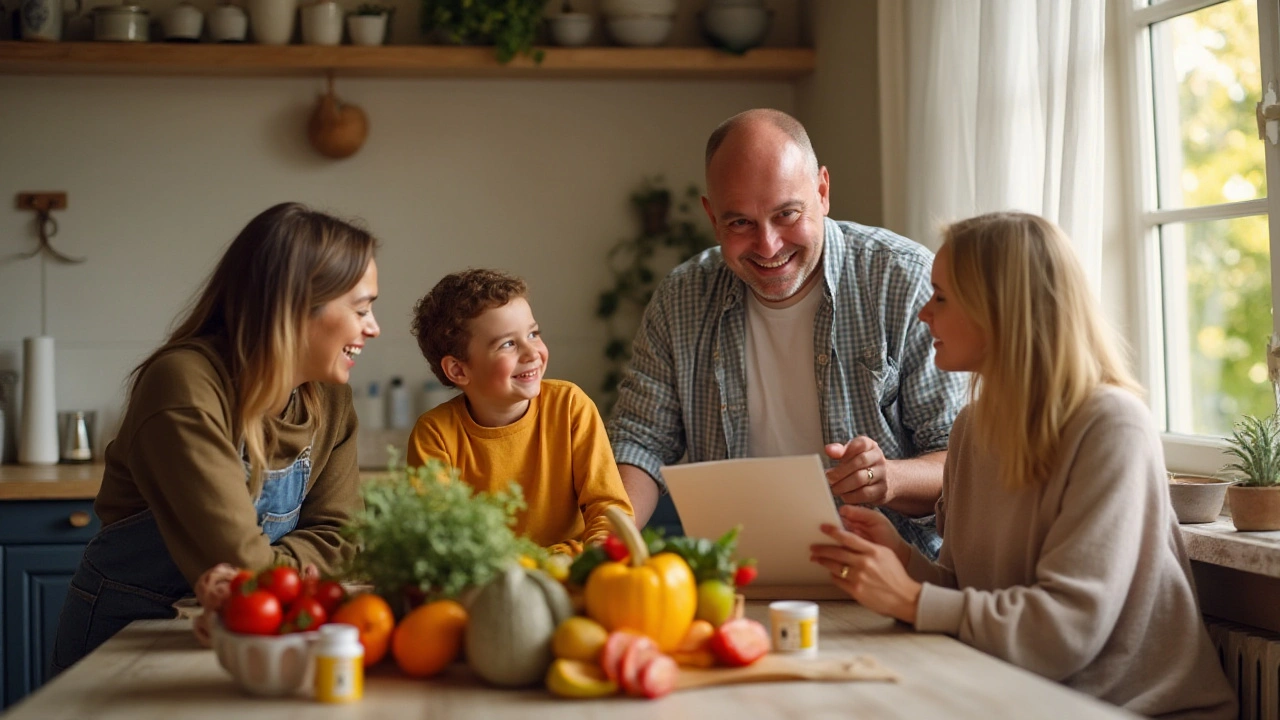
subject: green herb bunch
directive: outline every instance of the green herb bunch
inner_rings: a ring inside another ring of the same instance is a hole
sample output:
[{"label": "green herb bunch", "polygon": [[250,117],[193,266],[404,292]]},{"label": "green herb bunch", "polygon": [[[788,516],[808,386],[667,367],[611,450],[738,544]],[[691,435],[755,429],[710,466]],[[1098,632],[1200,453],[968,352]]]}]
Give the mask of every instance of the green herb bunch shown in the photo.
[{"label": "green herb bunch", "polygon": [[[738,535],[741,531],[741,526],[736,526],[714,541],[703,538],[681,537],[666,538],[663,531],[647,528],[640,533],[651,556],[663,552],[671,552],[678,555],[686,561],[698,583],[708,580],[719,580],[733,586],[734,576],[739,566],[755,564],[753,559],[734,560]],[[603,549],[599,546],[586,547],[570,567],[569,582],[582,586],[593,570],[608,559]]]},{"label": "green herb bunch", "polygon": [[457,597],[464,589],[485,584],[522,555],[537,559],[545,552],[529,539],[515,535],[516,514],[526,507],[520,486],[512,482],[507,490],[493,493],[478,492],[460,479],[458,470],[438,460],[428,460],[424,467],[392,469],[387,476],[368,480],[360,490],[366,507],[342,530],[359,548],[347,571],[351,578],[371,583],[379,594],[389,598],[405,595],[429,600]]},{"label": "green herb bunch", "polygon": [[497,60],[506,64],[518,54],[528,55],[540,63],[544,53],[532,47],[542,20],[545,0],[423,0],[421,26],[425,33],[442,32],[450,41],[460,43],[482,42],[495,44]]},{"label": "green herb bunch", "polygon": [[1280,485],[1280,417],[1273,414],[1262,418],[1246,415],[1235,424],[1225,452],[1235,457],[1238,461],[1227,465],[1223,470],[1235,470],[1243,476],[1240,485],[1251,487],[1268,487]]}]

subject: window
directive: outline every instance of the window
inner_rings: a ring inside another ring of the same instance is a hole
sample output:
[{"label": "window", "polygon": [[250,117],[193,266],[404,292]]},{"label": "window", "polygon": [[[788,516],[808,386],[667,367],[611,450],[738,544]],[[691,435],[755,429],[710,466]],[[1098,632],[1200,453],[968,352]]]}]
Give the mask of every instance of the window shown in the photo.
[{"label": "window", "polygon": [[[1143,338],[1144,376],[1154,406],[1170,434],[1224,436],[1242,414],[1269,414],[1277,406],[1266,362],[1268,341],[1274,331],[1273,266],[1272,238],[1280,238],[1280,210],[1267,192],[1280,176],[1276,145],[1260,139],[1255,109],[1269,87],[1279,94],[1277,65],[1279,0],[1126,0],[1121,15],[1127,61],[1133,184],[1139,202],[1134,227],[1141,240]],[[1280,141],[1280,120],[1267,123]]]}]

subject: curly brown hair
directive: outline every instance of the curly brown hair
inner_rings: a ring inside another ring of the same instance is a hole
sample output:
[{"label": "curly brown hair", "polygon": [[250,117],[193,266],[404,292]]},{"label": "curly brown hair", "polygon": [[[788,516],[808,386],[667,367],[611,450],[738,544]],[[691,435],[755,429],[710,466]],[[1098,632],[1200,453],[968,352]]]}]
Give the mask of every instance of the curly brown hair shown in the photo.
[{"label": "curly brown hair", "polygon": [[470,269],[445,276],[415,305],[411,329],[423,354],[436,377],[447,387],[455,387],[442,368],[442,360],[449,355],[464,361],[468,359],[468,346],[471,338],[467,323],[478,317],[485,311],[503,306],[517,298],[527,297],[527,285],[521,278],[493,269]]}]

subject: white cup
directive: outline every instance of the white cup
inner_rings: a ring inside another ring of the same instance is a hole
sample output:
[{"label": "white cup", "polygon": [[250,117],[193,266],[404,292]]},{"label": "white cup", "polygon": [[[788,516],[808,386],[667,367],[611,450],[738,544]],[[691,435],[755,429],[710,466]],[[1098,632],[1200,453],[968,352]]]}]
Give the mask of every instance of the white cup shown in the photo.
[{"label": "white cup", "polygon": [[248,11],[251,29],[256,42],[260,44],[275,45],[284,45],[289,43],[293,35],[297,10],[297,0],[248,0]]},{"label": "white cup", "polygon": [[342,41],[343,23],[343,11],[340,5],[334,0],[323,0],[314,4],[303,6],[300,11],[302,39],[305,44],[322,45],[337,45]]},{"label": "white cup", "polygon": [[770,629],[773,651],[780,653],[793,653],[805,655],[816,655],[818,648],[818,607],[816,603],[807,601],[779,601],[770,603],[769,608]]}]

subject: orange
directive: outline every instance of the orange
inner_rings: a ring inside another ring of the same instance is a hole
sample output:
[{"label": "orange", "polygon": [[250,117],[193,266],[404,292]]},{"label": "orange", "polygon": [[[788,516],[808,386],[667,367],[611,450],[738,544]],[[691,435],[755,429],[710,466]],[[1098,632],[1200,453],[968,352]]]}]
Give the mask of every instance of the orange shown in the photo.
[{"label": "orange", "polygon": [[434,675],[442,671],[459,656],[468,619],[468,615],[463,606],[452,600],[440,600],[419,607],[404,617],[396,627],[392,636],[392,654],[402,672],[411,677],[426,677]]},{"label": "orange", "polygon": [[395,623],[393,612],[385,600],[376,594],[362,594],[354,597],[340,607],[330,619],[331,622],[351,624],[358,629],[360,640],[364,648],[364,665],[368,667],[380,661],[386,654]]}]

